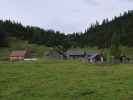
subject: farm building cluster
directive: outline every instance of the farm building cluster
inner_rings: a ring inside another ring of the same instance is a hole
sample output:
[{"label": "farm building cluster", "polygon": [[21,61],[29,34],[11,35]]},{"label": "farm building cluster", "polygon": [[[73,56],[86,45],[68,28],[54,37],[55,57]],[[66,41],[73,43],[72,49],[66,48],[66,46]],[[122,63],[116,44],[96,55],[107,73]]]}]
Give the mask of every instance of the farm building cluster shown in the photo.
[{"label": "farm building cluster", "polygon": [[[50,50],[44,54],[44,57],[47,59],[55,59],[59,60],[60,59],[64,59],[64,54],[67,60],[68,59],[85,59],[92,63],[97,62],[103,62],[103,58],[102,54],[96,53],[92,53],[86,52],[79,50],[69,50],[65,52],[64,53],[63,55],[58,52],[54,50]],[[31,61],[29,60],[34,61],[38,59],[29,55],[31,55],[30,52],[29,52],[26,50],[19,50],[15,51],[12,51],[9,56],[10,61],[16,61],[20,60]]]},{"label": "farm building cluster", "polygon": [[[74,49],[68,50],[62,54],[61,53],[56,51],[57,50],[50,49],[52,50],[48,50],[50,51],[44,53],[44,58],[52,60],[52,59],[56,60],[69,59],[67,60],[76,59],[81,59],[91,63],[95,63],[100,62],[100,63],[107,62],[105,58],[103,53],[93,52],[94,53],[90,52],[86,52],[79,49]],[[10,61],[18,61],[22,60],[29,61],[36,61],[37,59],[37,57],[32,55],[34,54],[32,53],[27,50],[18,50],[16,51],[12,51],[9,56]],[[125,56],[122,56],[118,59],[110,62],[108,63],[113,63],[117,61],[119,63],[126,63],[130,61],[130,58]]]},{"label": "farm building cluster", "polygon": [[27,50],[18,50],[16,51],[12,51],[9,56],[10,61],[16,61],[21,60],[30,61],[34,61],[38,59],[34,57],[32,53]]},{"label": "farm building cluster", "polygon": [[[103,62],[104,60],[104,58],[102,54],[98,53],[94,53],[86,52],[79,50],[69,50],[64,53],[64,54],[67,60],[68,59],[83,59],[87,60],[92,63],[99,62]],[[63,59],[63,55],[56,51],[52,50],[50,51],[45,54],[46,58],[51,59]]]}]

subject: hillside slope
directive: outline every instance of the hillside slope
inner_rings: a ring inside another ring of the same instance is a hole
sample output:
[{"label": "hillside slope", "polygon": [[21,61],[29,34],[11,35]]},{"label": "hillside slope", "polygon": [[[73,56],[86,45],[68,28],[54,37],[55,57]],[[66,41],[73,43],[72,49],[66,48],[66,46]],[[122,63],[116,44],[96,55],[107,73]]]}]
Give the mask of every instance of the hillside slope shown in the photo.
[{"label": "hillside slope", "polygon": [[86,31],[84,35],[85,40],[86,38],[86,43],[88,43],[88,45],[95,45],[102,48],[110,47],[111,45],[111,38],[114,33],[116,33],[118,38],[119,36],[120,38],[121,45],[123,45],[133,47],[133,11],[127,11],[129,12],[126,12],[122,15],[118,16],[120,17],[114,17],[113,20],[109,21],[108,19],[103,20],[102,24],[100,24],[97,22],[89,28]]},{"label": "hillside slope", "polygon": [[30,44],[26,41],[14,38],[10,38],[9,41],[9,46],[4,48],[0,48],[0,60],[2,60],[7,59],[11,51],[18,50],[23,50],[28,49],[33,50],[31,51],[35,53],[37,57],[43,57],[44,55],[43,56],[44,52],[45,52],[49,50],[49,48],[43,45],[39,46],[41,45],[34,44]]}]

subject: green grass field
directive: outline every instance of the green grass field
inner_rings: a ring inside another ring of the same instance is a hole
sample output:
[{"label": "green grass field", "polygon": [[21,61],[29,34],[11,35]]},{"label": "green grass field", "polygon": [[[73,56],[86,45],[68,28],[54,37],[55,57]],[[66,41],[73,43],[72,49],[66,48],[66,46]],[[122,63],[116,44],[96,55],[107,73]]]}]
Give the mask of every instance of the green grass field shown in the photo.
[{"label": "green grass field", "polygon": [[31,62],[0,62],[0,100],[133,100],[133,65],[93,65],[80,61],[51,61],[41,60],[43,61]]}]

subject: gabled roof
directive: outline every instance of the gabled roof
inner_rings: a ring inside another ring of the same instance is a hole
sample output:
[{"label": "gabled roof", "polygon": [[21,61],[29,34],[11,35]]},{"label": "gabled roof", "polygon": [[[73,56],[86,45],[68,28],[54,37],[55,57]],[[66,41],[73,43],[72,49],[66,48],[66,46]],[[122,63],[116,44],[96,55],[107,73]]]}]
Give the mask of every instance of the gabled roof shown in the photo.
[{"label": "gabled roof", "polygon": [[100,55],[101,54],[95,53],[91,54],[90,52],[90,54],[88,53],[87,55],[89,59],[92,59]]},{"label": "gabled roof", "polygon": [[99,54],[94,54],[89,57],[90,58],[94,58]]},{"label": "gabled roof", "polygon": [[10,57],[24,57],[26,55],[26,51],[24,50],[22,51],[15,51],[11,52]]},{"label": "gabled roof", "polygon": [[64,54],[73,56],[76,55],[84,55],[84,52],[79,50],[69,50]]}]

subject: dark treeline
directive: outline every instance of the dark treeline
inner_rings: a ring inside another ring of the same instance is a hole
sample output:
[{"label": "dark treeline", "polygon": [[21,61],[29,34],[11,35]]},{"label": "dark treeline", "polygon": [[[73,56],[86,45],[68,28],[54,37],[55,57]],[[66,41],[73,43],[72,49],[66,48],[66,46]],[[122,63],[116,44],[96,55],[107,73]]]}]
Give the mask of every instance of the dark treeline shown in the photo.
[{"label": "dark treeline", "polygon": [[34,43],[42,45],[44,45],[52,47],[58,45],[62,45],[66,43],[68,43],[67,40],[66,36],[67,37],[64,33],[61,33],[58,31],[55,32],[54,30],[45,30],[38,27],[28,26],[24,26],[20,23],[13,22],[9,20],[3,21],[1,19],[0,24],[0,39],[1,43],[5,41],[6,40],[7,42],[7,39],[5,38],[12,37],[16,37],[18,39],[26,40],[30,43]]},{"label": "dark treeline", "polygon": [[17,39],[26,40],[30,43],[33,43],[41,45],[45,45],[49,47],[63,47],[64,49],[67,48],[65,49],[72,47],[77,47],[82,46],[79,41],[80,41],[82,40],[81,35],[82,34],[76,33],[71,34],[73,35],[68,34],[70,35],[65,35],[65,33],[61,33],[60,31],[49,30],[45,30],[41,28],[37,27],[29,26],[24,26],[20,23],[12,22],[14,21],[6,20],[7,21],[0,20],[0,38],[1,36],[0,41],[1,41],[0,44],[3,44],[1,45],[0,45],[1,47],[3,46],[7,46],[9,36],[10,37],[16,37]]},{"label": "dark treeline", "polygon": [[129,46],[132,47],[133,45],[133,11],[129,11],[127,12],[126,12],[122,15],[118,16],[120,17],[114,17],[110,22],[108,19],[104,19],[102,23],[103,24],[100,24],[97,22],[85,31],[84,35],[84,39],[86,39],[86,43],[89,43],[86,45],[94,46],[98,46],[100,48],[107,48],[111,46],[111,41],[113,34],[117,34],[116,36],[121,39],[120,40],[121,45],[125,46]]},{"label": "dark treeline", "polygon": [[8,37],[15,37],[19,39],[26,40],[30,43],[33,43],[41,45],[45,45],[51,47],[55,47],[62,46],[66,48],[73,47],[81,47],[96,46],[100,48],[109,48],[111,45],[111,41],[113,34],[117,34],[118,37],[120,37],[120,41],[121,45],[128,46],[133,46],[133,11],[128,11],[118,17],[114,17],[110,22],[108,19],[104,19],[102,23],[100,24],[97,22],[87,29],[86,29],[84,33],[76,33],[65,35],[65,34],[58,31],[50,30],[45,30],[38,27],[28,26],[24,26],[20,23],[12,22],[14,21],[6,20],[7,21],[0,20],[0,46],[8,46]]}]

